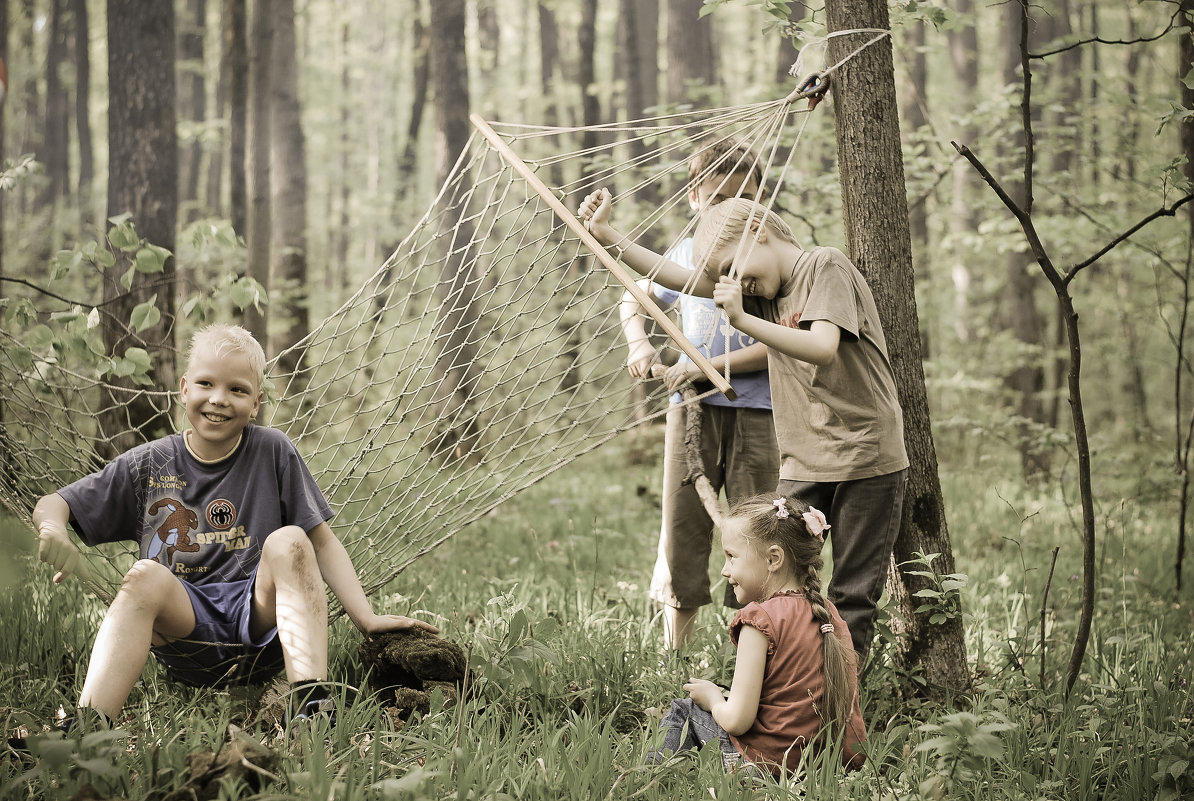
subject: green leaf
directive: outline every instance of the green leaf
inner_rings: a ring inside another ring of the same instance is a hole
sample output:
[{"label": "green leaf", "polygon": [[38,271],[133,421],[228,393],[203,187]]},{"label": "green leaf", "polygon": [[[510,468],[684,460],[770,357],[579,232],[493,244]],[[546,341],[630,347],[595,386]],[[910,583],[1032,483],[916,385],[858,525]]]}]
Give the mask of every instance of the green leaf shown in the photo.
[{"label": "green leaf", "polygon": [[128,270],[120,277],[120,282],[124,289],[130,289],[136,272],[135,266],[130,266]]},{"label": "green leaf", "polygon": [[1004,752],[1004,747],[1002,741],[994,735],[986,732],[979,732],[969,736],[969,742],[970,748],[976,755],[989,759],[997,759],[1001,758]]},{"label": "green leaf", "polygon": [[135,267],[138,272],[150,274],[164,272],[165,264],[170,255],[170,251],[155,245],[147,245],[137,251],[134,263]]},{"label": "green leaf", "polygon": [[115,248],[126,252],[134,250],[140,246],[140,240],[130,222],[123,220],[108,231],[107,238],[109,243]]},{"label": "green leaf", "polygon": [[157,325],[161,318],[161,314],[156,304],[156,293],[147,301],[138,305],[134,308],[130,317],[130,326],[134,331],[139,332]]}]

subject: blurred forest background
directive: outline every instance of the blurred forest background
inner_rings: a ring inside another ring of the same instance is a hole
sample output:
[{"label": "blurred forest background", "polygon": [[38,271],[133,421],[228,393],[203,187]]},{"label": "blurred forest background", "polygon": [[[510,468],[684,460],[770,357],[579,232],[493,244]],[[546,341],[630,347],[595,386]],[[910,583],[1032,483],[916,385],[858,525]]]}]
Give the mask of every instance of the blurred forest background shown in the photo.
[{"label": "blurred forest background", "polygon": [[[280,354],[341,304],[380,265],[426,211],[468,132],[460,127],[470,111],[500,122],[572,127],[573,149],[593,146],[591,126],[685,109],[773,100],[793,90],[790,70],[802,50],[801,77],[823,64],[824,11],[818,4],[684,0],[255,0],[176,0],[0,0],[0,55],[7,66],[7,97],[0,111],[0,273],[6,329],[19,328],[26,300],[46,319],[73,306],[96,307],[157,344],[151,379],[159,388],[175,387],[175,355],[198,320],[232,308]],[[1047,0],[1030,6],[1026,41],[1021,40],[1020,3],[909,1],[890,4],[922,341],[937,452],[953,471],[1011,464],[1028,483],[1066,487],[1076,472],[1066,401],[1067,353],[1053,290],[1040,274],[1019,225],[950,141],[974,151],[1014,197],[1028,199],[1036,229],[1067,279],[1081,317],[1086,403],[1100,505],[1130,498],[1166,545],[1157,552],[1180,587],[1194,413],[1188,348],[1194,215],[1186,208],[1194,85],[1188,0]],[[806,244],[843,245],[831,95],[809,124],[782,207]],[[129,220],[165,261],[138,266],[126,293],[104,263],[60,282],[72,264],[92,259],[110,224]],[[1024,64],[1034,79],[1025,103]],[[149,297],[161,313],[145,317]],[[104,335],[113,355],[120,337]]]}]

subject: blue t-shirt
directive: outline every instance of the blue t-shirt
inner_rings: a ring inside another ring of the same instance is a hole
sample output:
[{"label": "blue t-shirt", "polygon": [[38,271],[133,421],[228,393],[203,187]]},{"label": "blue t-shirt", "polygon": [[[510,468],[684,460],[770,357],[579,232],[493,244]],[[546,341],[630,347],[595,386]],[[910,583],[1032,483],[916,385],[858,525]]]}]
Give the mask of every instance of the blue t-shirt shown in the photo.
[{"label": "blue t-shirt", "polygon": [[101,470],[58,490],[71,509],[72,525],[84,542],[90,545],[130,540],[139,543],[139,557],[154,559],[171,568],[176,577],[197,584],[247,579],[258,565],[262,543],[269,534],[285,525],[296,525],[308,531],[332,517],[333,512],[292,442],[280,430],[249,424],[235,454],[215,465],[204,465],[187,451],[182,434],[174,434],[136,447],[117,457]]},{"label": "blue t-shirt", "polygon": [[[653,295],[668,306],[679,301],[682,326],[685,336],[709,359],[726,353],[726,332],[729,331],[729,351],[733,351],[755,344],[757,340],[731,327],[712,299],[681,293],[653,283]],[[772,409],[769,372],[765,369],[746,373],[731,373],[730,381],[738,397],[732,402],[723,393],[714,393],[701,402],[711,405],[765,409]],[[667,258],[688,269],[695,269],[692,261],[693,239],[688,237],[667,253]],[[672,397],[672,402],[679,403],[682,397],[676,392]],[[692,362],[687,355],[681,354],[680,361]]]}]

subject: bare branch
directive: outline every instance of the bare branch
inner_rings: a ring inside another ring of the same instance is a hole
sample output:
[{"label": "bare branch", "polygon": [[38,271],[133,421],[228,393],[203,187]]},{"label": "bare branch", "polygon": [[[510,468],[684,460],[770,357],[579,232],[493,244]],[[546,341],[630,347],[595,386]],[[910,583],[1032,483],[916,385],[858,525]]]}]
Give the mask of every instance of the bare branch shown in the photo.
[{"label": "bare branch", "polygon": [[1171,17],[1165,28],[1155,35],[1128,40],[1108,40],[1098,36],[1079,40],[1052,50],[1029,54],[1028,57],[1032,59],[1044,59],[1064,52],[1091,44],[1117,45],[1126,46],[1151,42],[1158,40],[1179,28],[1176,21],[1181,11],[1180,6]]},{"label": "bare branch", "polygon": [[1035,258],[1051,284],[1056,288],[1064,283],[1064,279],[1054,266],[1036,230],[1030,214],[1015,202],[998,181],[972,152],[969,148],[956,142],[950,142],[961,155],[968,160],[1018,221],[1026,237]]},{"label": "bare branch", "polygon": [[1175,216],[1177,209],[1194,199],[1194,194],[1188,194],[1168,207],[1163,207],[1147,215],[1115,238],[1094,254],[1081,262],[1076,263],[1067,270],[1063,279],[1067,284],[1075,277],[1077,273],[1089,266],[1120,244],[1126,241],[1135,233],[1156,219]]}]

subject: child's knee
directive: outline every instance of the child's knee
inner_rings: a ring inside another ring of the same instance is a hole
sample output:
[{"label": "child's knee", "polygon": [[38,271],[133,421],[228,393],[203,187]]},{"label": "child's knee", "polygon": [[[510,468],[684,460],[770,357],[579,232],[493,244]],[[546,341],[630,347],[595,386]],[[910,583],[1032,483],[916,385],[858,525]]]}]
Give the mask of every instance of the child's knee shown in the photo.
[{"label": "child's knee", "polygon": [[136,561],[125,575],[120,588],[120,593],[141,598],[159,598],[174,588],[179,580],[169,568],[154,559],[141,559]]},{"label": "child's knee", "polygon": [[285,526],[274,531],[267,537],[262,546],[261,559],[273,565],[294,565],[304,563],[308,560],[314,560],[314,549],[306,532],[300,526]]}]

